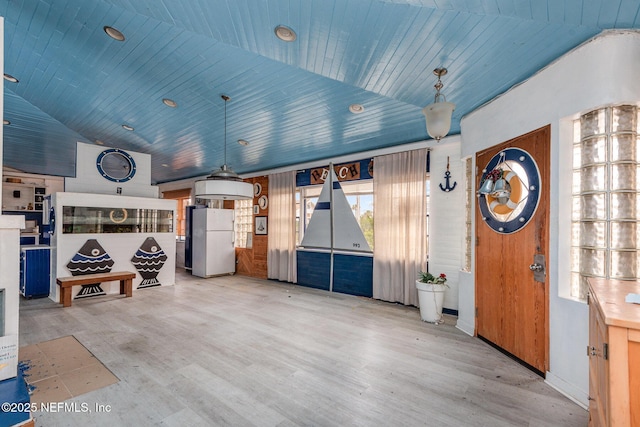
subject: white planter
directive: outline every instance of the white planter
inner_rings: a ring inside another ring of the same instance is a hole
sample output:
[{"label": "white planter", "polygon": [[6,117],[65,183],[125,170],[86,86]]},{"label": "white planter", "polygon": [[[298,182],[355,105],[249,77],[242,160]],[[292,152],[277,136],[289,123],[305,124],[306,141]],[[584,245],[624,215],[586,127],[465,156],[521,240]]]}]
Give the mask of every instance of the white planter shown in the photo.
[{"label": "white planter", "polygon": [[432,323],[438,323],[442,321],[442,313],[444,294],[447,286],[443,284],[433,284],[416,281],[416,287],[418,291],[421,320]]}]

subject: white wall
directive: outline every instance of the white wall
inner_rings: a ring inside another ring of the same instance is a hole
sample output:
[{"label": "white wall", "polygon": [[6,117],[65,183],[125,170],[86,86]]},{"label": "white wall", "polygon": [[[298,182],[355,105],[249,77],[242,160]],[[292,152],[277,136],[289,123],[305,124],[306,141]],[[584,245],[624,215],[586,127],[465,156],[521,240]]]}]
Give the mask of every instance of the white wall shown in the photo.
[{"label": "white wall", "polygon": [[[513,88],[498,98],[463,118],[461,123],[462,143],[462,156],[474,155],[479,151],[551,123],[550,250],[548,268],[549,279],[550,363],[547,382],[584,406],[588,406],[588,359],[585,351],[588,341],[588,306],[584,303],[565,298],[568,278],[570,235],[570,222],[571,142],[569,121],[580,114],[605,105],[625,103],[640,103],[640,33],[636,31],[608,31],[570,52],[523,83]],[[473,314],[465,312],[471,307],[460,306],[460,317],[471,319]]]},{"label": "white wall", "polygon": [[459,276],[459,282],[458,286],[459,290],[458,295],[458,317],[456,327],[471,336],[475,335],[475,291],[474,274],[473,274],[475,262],[472,258],[472,267],[471,271],[460,271]]},{"label": "white wall", "polygon": [[[462,258],[463,252],[461,246],[463,241],[465,212],[465,180],[463,164],[460,160],[460,139],[456,137],[448,140],[452,142],[442,142],[431,149],[430,160],[430,196],[429,219],[429,271],[435,275],[442,273],[447,275],[449,287],[446,291],[443,307],[458,311],[459,275],[463,262]],[[445,173],[447,169],[447,157],[449,157],[449,170],[451,174],[450,184],[457,183],[453,191],[446,192],[441,190],[439,185],[446,187]]]},{"label": "white wall", "polygon": [[135,175],[127,182],[114,182],[106,179],[99,173],[96,162],[99,154],[111,147],[109,147],[77,142],[76,155],[76,178],[65,178],[65,191],[82,193],[122,195],[127,196],[158,198],[158,188],[151,185],[151,158],[148,154],[126,151],[134,160],[136,168]]}]

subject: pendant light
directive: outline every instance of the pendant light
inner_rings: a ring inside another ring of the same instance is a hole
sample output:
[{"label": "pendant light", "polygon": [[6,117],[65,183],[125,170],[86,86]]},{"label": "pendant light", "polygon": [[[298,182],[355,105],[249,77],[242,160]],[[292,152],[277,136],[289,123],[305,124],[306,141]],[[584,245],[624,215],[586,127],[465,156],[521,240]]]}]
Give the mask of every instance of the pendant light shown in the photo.
[{"label": "pendant light", "polygon": [[212,172],[206,179],[195,182],[195,197],[202,199],[217,199],[230,200],[251,199],[253,196],[253,187],[251,183],[243,182],[241,178],[227,165],[226,152],[227,154],[227,145],[226,141],[227,137],[227,103],[231,98],[226,95],[220,95],[224,103],[224,163],[219,169]]},{"label": "pendant light", "polygon": [[[426,119],[426,126],[428,134],[438,142],[447,135],[450,129],[452,114],[455,109],[456,105],[446,101],[446,97],[439,91],[444,87],[440,78],[448,72],[446,68],[436,68],[433,72],[438,78],[436,85],[434,85],[437,91],[435,95],[434,103],[423,108],[422,111]],[[444,100],[444,102],[439,101],[441,96]]]}]

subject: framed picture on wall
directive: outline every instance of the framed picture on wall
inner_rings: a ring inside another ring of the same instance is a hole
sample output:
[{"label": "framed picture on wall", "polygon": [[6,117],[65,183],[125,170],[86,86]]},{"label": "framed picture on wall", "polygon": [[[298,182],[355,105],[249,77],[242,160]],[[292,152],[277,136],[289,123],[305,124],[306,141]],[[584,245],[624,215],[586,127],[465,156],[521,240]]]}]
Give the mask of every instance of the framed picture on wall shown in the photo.
[{"label": "framed picture on wall", "polygon": [[257,216],[255,219],[255,234],[258,235],[267,235],[267,217],[265,216]]}]

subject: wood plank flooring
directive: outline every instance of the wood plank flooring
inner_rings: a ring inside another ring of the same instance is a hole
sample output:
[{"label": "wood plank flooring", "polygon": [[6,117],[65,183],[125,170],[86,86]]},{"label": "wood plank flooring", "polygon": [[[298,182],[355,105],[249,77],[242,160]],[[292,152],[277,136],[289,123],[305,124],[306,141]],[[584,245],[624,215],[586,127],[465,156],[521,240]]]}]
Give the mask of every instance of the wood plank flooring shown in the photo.
[{"label": "wood plank flooring", "polygon": [[[200,279],[178,269],[176,285],[134,291],[133,299],[114,295],[75,301],[72,307],[64,308],[48,299],[22,300],[20,314],[20,346],[28,345],[72,334],[121,380],[115,384],[66,401],[86,404],[92,412],[35,413],[37,426],[293,426],[587,426],[587,412],[545,384],[542,379],[474,337],[470,337],[455,328],[455,317],[446,317],[446,323],[438,326],[422,322],[416,308],[241,276]],[[94,412],[95,404],[110,405],[110,412]]]}]

